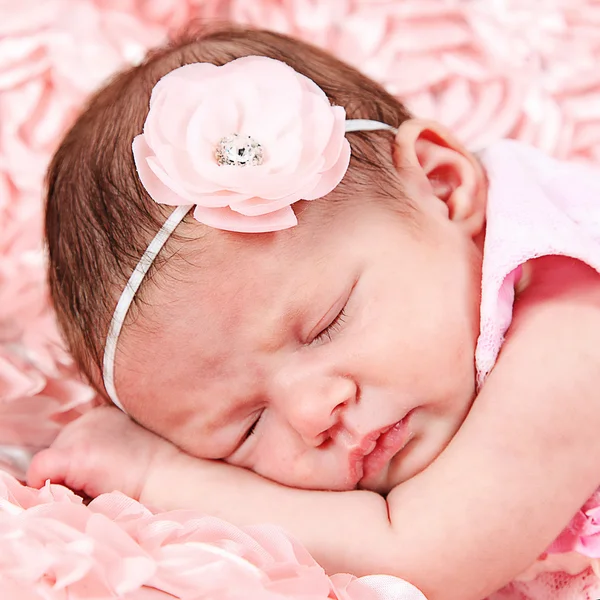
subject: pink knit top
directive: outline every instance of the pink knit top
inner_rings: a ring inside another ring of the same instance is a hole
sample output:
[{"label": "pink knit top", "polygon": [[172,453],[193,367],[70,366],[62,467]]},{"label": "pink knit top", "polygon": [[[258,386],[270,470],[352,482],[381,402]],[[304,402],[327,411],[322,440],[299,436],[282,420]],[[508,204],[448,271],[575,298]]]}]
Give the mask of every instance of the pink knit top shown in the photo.
[{"label": "pink knit top", "polygon": [[558,161],[525,144],[510,140],[504,140],[493,145],[481,153],[481,160],[488,173],[489,183],[486,236],[483,261],[480,333],[476,350],[477,383],[481,386],[494,365],[512,318],[515,283],[518,279],[521,266],[528,260],[547,255],[563,255],[580,259],[600,272],[600,171],[588,166]]}]

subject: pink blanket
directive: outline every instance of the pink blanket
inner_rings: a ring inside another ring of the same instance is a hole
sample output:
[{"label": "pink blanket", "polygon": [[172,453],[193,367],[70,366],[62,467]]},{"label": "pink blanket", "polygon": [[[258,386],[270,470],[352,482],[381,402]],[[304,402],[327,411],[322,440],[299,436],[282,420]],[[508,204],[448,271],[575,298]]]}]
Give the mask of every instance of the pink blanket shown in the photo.
[{"label": "pink blanket", "polygon": [[[600,6],[596,0],[48,0],[0,0],[0,469],[19,476],[33,451],[50,443],[62,425],[88,409],[94,402],[94,393],[78,380],[76,371],[61,346],[46,295],[41,228],[41,204],[44,170],[57,141],[88,93],[117,69],[140,60],[147,48],[153,46],[194,17],[231,19],[290,33],[326,47],[386,85],[420,116],[438,119],[455,130],[475,151],[504,136],[529,141],[556,157],[600,161]],[[36,515],[35,529],[14,529],[18,520],[26,520],[14,494],[33,499],[11,479],[0,474],[4,495],[0,494],[0,584],[22,590],[20,576],[45,578],[53,557],[37,561],[31,570],[9,571],[8,546],[18,530],[35,549],[52,542],[54,533],[83,515],[79,524],[88,523],[91,510],[116,523],[126,513],[115,513],[104,500],[85,508],[63,490],[41,492],[46,509],[30,508]],[[544,575],[529,583],[515,584],[494,599],[523,599],[597,599],[598,578],[577,556],[565,555],[559,568],[569,570],[573,575]],[[65,593],[80,580],[70,571],[68,577],[62,572],[42,596],[17,592],[16,598],[76,598]],[[120,536],[113,532],[102,541],[104,550],[121,555]],[[140,525],[148,516],[143,507],[130,505],[129,517]],[[124,598],[160,598],[149,587],[147,594]],[[81,540],[82,548],[90,543],[89,531]]]}]

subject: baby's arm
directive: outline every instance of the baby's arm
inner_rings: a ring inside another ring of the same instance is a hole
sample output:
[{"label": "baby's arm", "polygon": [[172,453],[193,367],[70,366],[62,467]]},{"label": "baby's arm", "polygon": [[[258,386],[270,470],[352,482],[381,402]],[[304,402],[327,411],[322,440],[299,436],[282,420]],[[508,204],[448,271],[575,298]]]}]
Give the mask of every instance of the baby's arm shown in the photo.
[{"label": "baby's arm", "polygon": [[[329,493],[294,490],[270,483],[248,472],[230,472],[222,465],[215,465],[214,485],[207,484],[205,465],[194,479],[195,461],[183,455],[162,470],[154,471],[142,499],[165,508],[198,507],[240,524],[262,521],[276,521],[298,536],[329,571],[386,572],[400,576],[418,585],[431,600],[478,600],[503,585],[528,566],[547,547],[600,482],[600,292],[599,277],[588,268],[567,259],[554,258],[538,261],[530,288],[519,299],[511,332],[497,365],[461,429],[444,453],[424,472],[393,490],[386,500],[370,492]],[[172,491],[179,486],[177,498]]]}]

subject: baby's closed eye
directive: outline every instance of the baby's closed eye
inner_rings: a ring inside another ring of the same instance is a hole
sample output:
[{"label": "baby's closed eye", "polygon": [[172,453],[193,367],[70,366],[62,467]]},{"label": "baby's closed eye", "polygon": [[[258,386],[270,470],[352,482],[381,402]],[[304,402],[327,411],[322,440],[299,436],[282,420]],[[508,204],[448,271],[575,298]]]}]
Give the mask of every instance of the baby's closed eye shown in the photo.
[{"label": "baby's closed eye", "polygon": [[314,339],[313,342],[319,343],[325,341],[332,341],[332,335],[341,330],[343,326],[346,321],[347,316],[345,310],[346,307],[344,306],[330,324],[325,327]]},{"label": "baby's closed eye", "polygon": [[308,344],[317,344],[325,342],[332,342],[333,335],[341,331],[346,323],[348,318],[348,306],[353,296],[354,289],[357,282],[354,282],[347,292],[339,297],[337,301],[333,304],[308,337]]}]

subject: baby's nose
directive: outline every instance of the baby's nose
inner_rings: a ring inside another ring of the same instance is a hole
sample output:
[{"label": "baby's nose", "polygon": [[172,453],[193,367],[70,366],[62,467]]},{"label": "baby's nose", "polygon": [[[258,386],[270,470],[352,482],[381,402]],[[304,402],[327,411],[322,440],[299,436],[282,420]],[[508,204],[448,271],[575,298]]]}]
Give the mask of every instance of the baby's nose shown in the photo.
[{"label": "baby's nose", "polygon": [[279,401],[281,409],[292,427],[302,438],[307,445],[314,447],[320,446],[334,435],[335,430],[340,427],[340,422],[345,408],[356,402],[357,394],[357,387],[353,380],[347,377],[319,375],[314,374],[296,380]]}]

